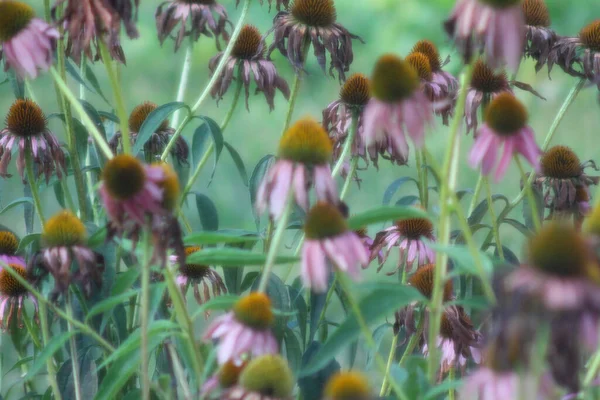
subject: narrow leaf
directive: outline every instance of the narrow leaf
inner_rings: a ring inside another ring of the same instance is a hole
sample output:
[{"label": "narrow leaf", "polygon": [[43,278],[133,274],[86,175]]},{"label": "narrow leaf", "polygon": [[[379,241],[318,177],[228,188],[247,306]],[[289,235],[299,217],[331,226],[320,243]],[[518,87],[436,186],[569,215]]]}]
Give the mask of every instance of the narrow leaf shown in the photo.
[{"label": "narrow leaf", "polygon": [[[220,265],[224,267],[257,266],[263,265],[266,261],[266,254],[254,253],[245,250],[230,248],[221,248],[217,249],[205,249],[201,251],[193,253],[187,257],[188,263],[207,265]],[[289,256],[279,256],[275,258],[275,264],[285,264],[299,261],[299,257]]]},{"label": "narrow leaf", "polygon": [[248,186],[248,176],[246,168],[243,161],[241,157],[235,148],[227,142],[224,142],[224,146],[228,151],[232,158],[236,166],[238,172],[245,186]]},{"label": "narrow leaf", "polygon": [[33,201],[31,197],[22,197],[17,199],[16,199],[11,202],[3,208],[0,211],[0,215],[4,214],[6,212],[14,207],[19,205],[22,204],[26,204],[33,205]]},{"label": "narrow leaf", "polygon": [[405,206],[403,207],[384,206],[354,215],[347,221],[351,229],[359,229],[372,224],[405,219],[412,218],[423,218],[430,219],[429,215],[426,212],[415,207],[409,207]]},{"label": "narrow leaf", "polygon": [[259,237],[257,233],[250,233],[238,234],[233,232],[205,231],[193,233],[185,237],[184,242],[185,245],[210,245],[222,243],[236,243],[254,241],[258,240]]},{"label": "narrow leaf", "polygon": [[32,365],[27,374],[27,378],[32,378],[46,365],[46,361],[56,353],[69,339],[71,337],[79,332],[74,330],[70,332],[67,331],[52,337],[52,339],[48,342],[46,344],[43,349],[39,354]]},{"label": "narrow leaf", "polygon": [[384,193],[382,204],[385,205],[389,205],[395,193],[399,190],[401,186],[408,182],[413,181],[418,188],[418,182],[414,178],[408,177],[403,177],[396,180],[390,184],[387,188]]},{"label": "narrow leaf", "polygon": [[248,188],[249,186],[250,197],[252,209],[255,214],[255,221],[257,225],[259,220],[257,215],[255,211],[256,209],[255,205],[257,192],[260,185],[264,177],[270,166],[275,159],[274,155],[266,155],[258,162],[253,171],[250,178]]},{"label": "narrow leaf", "polygon": [[194,193],[196,197],[196,203],[197,209],[202,226],[205,231],[215,231],[218,229],[219,223],[218,213],[215,205],[211,199],[207,196],[203,194],[199,193]]}]

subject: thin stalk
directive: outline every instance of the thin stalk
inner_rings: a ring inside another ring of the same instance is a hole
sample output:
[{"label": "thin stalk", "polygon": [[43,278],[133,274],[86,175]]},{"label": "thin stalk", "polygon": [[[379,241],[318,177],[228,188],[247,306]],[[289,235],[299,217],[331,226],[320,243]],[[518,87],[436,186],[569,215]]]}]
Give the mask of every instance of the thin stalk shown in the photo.
[{"label": "thin stalk", "polygon": [[422,168],[423,168],[422,174],[422,179],[423,195],[422,204],[425,209],[428,209],[429,199],[428,175],[427,169],[423,167],[428,166],[427,155],[427,151],[423,150],[418,153],[421,153]]},{"label": "thin stalk", "polygon": [[[455,379],[455,367],[453,366],[451,366],[448,374],[448,378],[447,378],[449,382],[453,382]],[[448,391],[448,400],[455,400],[455,391],[453,387],[450,387]]]},{"label": "thin stalk", "polygon": [[[80,374],[78,359],[79,360],[75,339],[75,335],[71,335],[69,339],[69,344],[73,377],[73,381],[75,396],[76,400],[82,400],[82,396]],[[72,296],[69,290],[67,290],[66,312],[69,317],[73,320]],[[71,322],[67,322],[68,332],[72,333],[74,330],[73,324]]]},{"label": "thin stalk", "polygon": [[471,201],[469,207],[467,214],[469,217],[472,215],[475,208],[478,202],[480,193],[483,186],[484,181],[484,177],[482,173],[480,171],[479,175]]},{"label": "thin stalk", "polygon": [[160,160],[164,161],[168,157],[169,153],[186,125],[192,120],[193,116],[197,111],[209,95],[211,90],[215,83],[219,78],[221,73],[225,67],[229,57],[238,38],[248,13],[251,0],[244,0],[244,2],[238,22],[224,51],[220,61],[213,73],[212,77],[199,97],[173,135],[164,150]]},{"label": "thin stalk", "polygon": [[395,334],[393,338],[388,357],[386,368],[385,376],[381,386],[379,397],[383,397],[387,389],[388,385],[388,376],[390,375],[391,367],[393,363],[397,345],[399,335]]},{"label": "thin stalk", "polygon": [[128,123],[128,117],[118,77],[113,67],[113,63],[105,43],[101,40],[98,40],[101,57],[107,73],[112,89],[116,105],[115,110],[120,122],[123,152],[127,154],[131,153],[131,145],[129,128]]},{"label": "thin stalk", "polygon": [[324,332],[327,332],[323,328],[323,323],[325,320],[327,310],[333,294],[335,292],[335,288],[337,283],[337,275],[335,275],[334,280],[331,285],[327,293],[324,305],[319,317],[317,325],[321,329],[321,342],[324,343],[326,339]]},{"label": "thin stalk", "polygon": [[355,316],[367,344],[374,352],[374,358],[377,365],[380,370],[388,380],[392,390],[396,393],[397,397],[402,400],[408,400],[408,398],[396,381],[392,379],[389,372],[386,373],[387,369],[386,364],[377,350],[377,347],[371,331],[366,322],[358,304],[351,291],[346,277],[341,273],[337,272],[339,284],[346,295],[351,308]]},{"label": "thin stalk", "polygon": [[[87,66],[87,59],[84,52],[82,52],[80,64],[80,76],[84,79],[85,79]],[[85,100],[85,86],[83,81],[82,81],[79,86],[79,96],[80,100]]]},{"label": "thin stalk", "polygon": [[[441,207],[438,237],[441,246],[448,246],[450,239],[450,222],[451,212],[449,198],[449,193],[455,192],[457,170],[455,160],[458,155],[458,147],[460,143],[459,131],[464,113],[467,87],[471,80],[473,69],[473,61],[466,68],[463,74],[460,92],[451,129],[442,171],[443,175],[440,199]],[[439,334],[442,311],[443,290],[447,272],[447,254],[438,252],[436,256],[436,266],[434,272],[434,281],[430,317],[429,343],[435,343]],[[437,359],[438,348],[431,346],[428,359],[428,372],[430,383],[435,381],[438,366]]]},{"label": "thin stalk", "polygon": [[96,143],[105,156],[109,159],[113,157],[113,153],[105,140],[81,104],[75,96],[70,90],[67,85],[58,72],[54,67],[50,67],[50,72],[60,90],[67,99],[73,108],[76,110],[88,132],[96,142]]},{"label": "thin stalk", "polygon": [[150,236],[147,228],[144,232],[144,248],[143,252],[144,256],[144,260],[141,273],[141,301],[140,319],[141,341],[141,364],[142,398],[145,400],[150,400],[150,379],[149,375],[148,332],[149,321],[150,283],[150,271],[151,267],[150,252]]},{"label": "thin stalk", "polygon": [[183,393],[183,398],[186,400],[190,400],[193,398],[187,382],[185,372],[178,355],[174,348],[171,344],[167,344],[166,346],[172,362],[174,374],[178,381]]},{"label": "thin stalk", "polygon": [[68,209],[75,213],[77,212],[70,190],[68,186],[68,183],[65,175],[64,177],[60,180],[61,188],[62,188],[66,204]]},{"label": "thin stalk", "polygon": [[[300,84],[304,74],[303,69],[296,71],[293,82],[289,100],[288,107],[284,124],[282,131],[282,135],[286,132],[290,125],[297,98],[299,92]],[[302,51],[302,60],[305,62],[311,42],[307,37],[302,38],[304,41]]]},{"label": "thin stalk", "polygon": [[422,166],[422,154],[419,150],[415,152],[415,157],[417,173],[417,174],[419,197],[421,204],[424,204],[424,193],[423,188],[422,173],[423,175]]},{"label": "thin stalk", "polygon": [[27,176],[28,183],[30,187],[34,204],[35,209],[41,224],[42,229],[45,224],[45,220],[40,199],[35,176],[33,162],[31,152],[31,148],[26,148],[24,153],[25,153],[26,172]]},{"label": "thin stalk", "polygon": [[486,192],[487,196],[488,208],[492,224],[492,227],[495,238],[496,246],[500,259],[504,262],[504,253],[500,237],[499,226],[493,206],[492,194],[489,181],[486,177],[485,182]]},{"label": "thin stalk", "polygon": [[[537,205],[532,188],[531,183],[528,178],[521,162],[517,154],[516,156],[515,154],[514,159],[519,169],[523,183],[524,182],[525,187],[524,188],[529,201],[532,214],[532,218],[535,230],[535,231],[539,231],[541,227],[541,222],[538,214]],[[533,173],[529,175],[534,175]]]},{"label": "thin stalk", "polygon": [[[176,100],[178,102],[183,102],[185,98],[186,89],[187,89],[190,72],[192,63],[192,58],[194,42],[191,40],[189,40],[188,45],[186,49],[185,58],[183,64]],[[172,123],[174,127],[179,124],[180,114],[180,110],[176,110],[174,114]]]},{"label": "thin stalk", "polygon": [[273,236],[267,256],[264,268],[262,272],[260,283],[257,291],[264,293],[267,286],[269,276],[273,267],[276,255],[279,248],[285,232],[291,212],[293,203],[293,190],[291,187],[285,197],[285,204],[283,212],[278,221],[277,227]]},{"label": "thin stalk", "polygon": [[[62,400],[62,396],[58,386],[57,379],[57,372],[56,367],[54,361],[54,357],[48,357],[46,361],[47,370],[48,374],[48,379],[55,399]],[[40,322],[42,333],[42,340],[45,348],[50,339],[47,310],[45,303],[40,302],[39,307],[39,312]],[[10,273],[14,272],[13,278],[20,275],[14,271],[11,267],[5,268]]]},{"label": "thin stalk", "polygon": [[344,184],[340,193],[340,200],[344,199],[349,189],[350,185],[350,184],[357,169],[359,158],[356,156],[352,158],[351,162],[351,166],[347,176],[345,180]]},{"label": "thin stalk", "polygon": [[332,177],[335,178],[340,172],[346,159],[350,153],[353,143],[357,133],[358,127],[358,117],[359,117],[357,112],[353,112],[352,115],[351,128],[349,134],[346,138],[346,142],[338,160],[332,171]]},{"label": "thin stalk", "polygon": [[[421,313],[419,322],[417,326],[417,330],[410,338],[406,348],[398,363],[399,367],[403,366],[406,360],[413,352],[419,340],[423,333],[424,329],[424,318],[423,313]],[[391,387],[388,386],[386,391],[385,396],[389,395],[391,391]]]}]

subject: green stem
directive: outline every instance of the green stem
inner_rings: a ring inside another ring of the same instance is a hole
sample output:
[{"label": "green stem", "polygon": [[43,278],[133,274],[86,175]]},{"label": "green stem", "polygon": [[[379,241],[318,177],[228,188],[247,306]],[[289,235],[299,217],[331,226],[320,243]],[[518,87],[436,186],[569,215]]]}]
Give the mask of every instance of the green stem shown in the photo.
[{"label": "green stem", "polygon": [[26,171],[28,183],[30,187],[34,204],[35,210],[37,214],[41,224],[42,230],[45,224],[45,220],[39,195],[36,179],[34,173],[34,169],[32,157],[31,152],[31,148],[27,147],[25,150],[25,155]]},{"label": "green stem", "polygon": [[495,238],[497,251],[501,260],[504,261],[505,257],[504,258],[504,253],[500,237],[499,226],[493,206],[492,194],[489,181],[486,177],[485,184],[487,197],[488,207],[492,224],[492,227]]},{"label": "green stem", "polygon": [[[183,64],[176,100],[178,102],[183,102],[185,98],[186,89],[187,89],[190,72],[192,63],[192,57],[194,42],[190,40],[186,49],[185,58]],[[181,110],[177,110],[174,114],[172,122],[172,126],[178,126],[180,117]]]},{"label": "green stem", "polygon": [[[48,374],[48,379],[53,392],[55,400],[62,400],[61,393],[59,389],[56,376],[57,376],[57,372],[56,367],[54,361],[54,357],[48,357],[46,361],[47,370]],[[39,310],[40,322],[42,333],[42,339],[45,348],[50,339],[47,310],[45,303],[40,302],[39,306]],[[5,268],[9,273],[13,272],[16,274],[12,277],[21,276],[14,271],[11,267]]]},{"label": "green stem", "polygon": [[173,135],[164,150],[160,160],[164,161],[168,157],[169,153],[186,125],[192,120],[193,116],[197,111],[209,95],[211,90],[215,83],[219,78],[228,61],[230,55],[238,38],[243,26],[245,18],[247,17],[251,0],[244,0],[244,2],[239,19],[226,48],[223,53],[220,61],[212,75],[211,79],[191,109]]},{"label": "green stem", "polygon": [[327,293],[324,305],[319,317],[318,324],[317,322],[317,327],[321,328],[321,342],[324,343],[327,338],[325,334],[326,330],[322,328],[327,325],[321,325],[324,323],[328,306],[331,300],[332,296],[335,291],[335,289],[337,282],[337,275],[335,275],[334,280],[331,285]]},{"label": "green stem", "polygon": [[[82,400],[82,396],[79,363],[78,361],[79,359],[75,340],[75,336],[76,335],[72,334],[69,339],[69,343],[73,376],[73,381],[75,396],[76,400]],[[67,290],[66,311],[67,315],[73,320],[72,298],[71,294],[69,290]],[[73,324],[71,322],[67,322],[68,332],[72,333],[74,330]]]},{"label": "green stem", "polygon": [[[449,371],[448,378],[447,377],[448,382],[453,382],[455,379],[455,367],[453,366],[451,366]],[[448,389],[448,400],[455,400],[455,391],[453,387],[450,387],[449,391]]]},{"label": "green stem", "polygon": [[131,153],[131,143],[128,122],[128,117],[118,77],[113,67],[113,63],[108,50],[104,41],[100,40],[98,41],[101,57],[104,65],[111,85],[116,105],[115,110],[119,119],[120,123],[123,152],[127,154]]},{"label": "green stem", "polygon": [[[539,231],[541,227],[541,223],[537,209],[537,205],[532,188],[531,183],[526,174],[518,155],[514,155],[514,159],[519,169],[523,183],[524,182],[525,187],[524,188],[529,201],[532,214],[532,218],[535,230],[535,231]],[[529,175],[534,175],[533,173]]]},{"label": "green stem", "polygon": [[419,195],[419,199],[422,205],[424,205],[424,199],[423,182],[422,173],[423,175],[422,160],[422,153],[419,151],[415,151],[415,157],[417,173],[418,187]]},{"label": "green stem", "polygon": [[149,313],[150,291],[150,273],[151,265],[150,234],[147,228],[144,232],[144,247],[143,251],[144,257],[144,261],[141,267],[141,302],[140,319],[141,341],[141,364],[142,398],[145,400],[150,400],[150,388],[148,342]]},{"label": "green stem", "polygon": [[88,132],[93,138],[98,146],[105,156],[109,159],[113,157],[112,152],[106,141],[79,101],[70,90],[58,72],[54,67],[50,67],[50,72],[63,95],[67,98],[72,107],[76,110]]},{"label": "green stem", "polygon": [[346,138],[342,152],[337,162],[332,171],[332,177],[334,178],[338,175],[342,168],[344,163],[350,152],[355,138],[357,133],[358,127],[358,118],[359,116],[357,112],[353,112],[352,117],[351,126],[349,134]]},{"label": "green stem", "polygon": [[[281,135],[285,133],[290,126],[293,113],[298,95],[301,82],[304,74],[303,70],[298,70],[295,75],[291,91],[287,110],[284,124]],[[305,62],[308,51],[310,47],[311,41],[305,37],[303,40],[302,59]]]},{"label": "green stem", "polygon": [[340,200],[343,200],[348,192],[351,183],[357,169],[359,159],[358,156],[356,156],[352,158],[351,162],[351,166],[347,176],[345,180],[344,184],[340,193]]},{"label": "green stem", "polygon": [[[455,160],[458,155],[458,147],[460,143],[459,129],[463,118],[467,90],[467,86],[470,82],[473,71],[473,61],[466,68],[463,74],[461,88],[450,133],[442,171],[443,175],[440,199],[441,206],[438,239],[441,246],[448,246],[450,239],[450,218],[451,214],[449,198],[449,194],[455,192],[457,170]],[[434,284],[431,304],[429,338],[429,343],[435,343],[439,334],[442,311],[443,290],[447,272],[447,253],[438,252],[436,258],[436,266],[434,272]],[[437,354],[438,350],[436,346],[431,346],[428,359],[428,373],[430,382],[434,382],[436,378],[436,373],[439,366]]]},{"label": "green stem", "polygon": [[273,267],[276,255],[279,248],[285,232],[294,201],[293,190],[291,187],[285,197],[285,204],[283,212],[277,223],[277,227],[273,236],[267,256],[264,268],[262,272],[260,283],[257,292],[265,292],[268,282],[269,276]]},{"label": "green stem", "polygon": [[396,351],[397,343],[398,339],[398,335],[394,335],[390,349],[387,362],[385,375],[381,387],[379,395],[381,397],[383,397],[387,389],[388,385],[388,377],[390,373]]},{"label": "green stem", "polygon": [[418,153],[421,153],[421,160],[422,164],[421,167],[423,168],[422,173],[422,181],[423,193],[422,204],[426,211],[428,209],[429,199],[428,175],[428,171],[424,167],[428,165],[427,157],[427,153],[424,149]]},{"label": "green stem", "polygon": [[386,364],[377,350],[377,346],[370,330],[363,316],[359,306],[353,295],[346,278],[343,273],[337,272],[338,280],[342,289],[346,294],[348,301],[353,312],[354,313],[367,345],[374,351],[374,358],[377,365],[380,370],[388,380],[389,383],[393,391],[395,392],[399,399],[408,400],[408,398],[396,381],[392,378],[387,370]]},{"label": "green stem", "polygon": [[[403,354],[400,359],[398,364],[401,368],[403,366],[407,358],[412,354],[422,335],[424,330],[424,318],[423,313],[420,313],[420,317],[419,322],[417,326],[416,332],[411,336]],[[386,397],[390,394],[391,389],[389,385],[385,393]]]},{"label": "green stem", "polygon": [[484,180],[485,179],[482,173],[480,171],[479,175],[473,195],[471,199],[471,200],[467,214],[469,217],[472,215],[475,208],[478,203],[480,193],[483,186]]}]

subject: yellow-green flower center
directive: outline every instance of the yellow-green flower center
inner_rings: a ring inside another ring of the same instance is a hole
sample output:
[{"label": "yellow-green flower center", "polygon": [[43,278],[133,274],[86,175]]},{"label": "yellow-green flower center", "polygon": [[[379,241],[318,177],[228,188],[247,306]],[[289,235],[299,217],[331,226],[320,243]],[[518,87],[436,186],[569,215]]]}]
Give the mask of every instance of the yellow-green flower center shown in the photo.
[{"label": "yellow-green flower center", "polygon": [[280,140],[278,153],[279,157],[283,159],[308,165],[322,165],[330,162],[332,154],[332,143],[322,125],[310,118],[305,118],[298,121],[287,130]]},{"label": "yellow-green flower center", "polygon": [[118,200],[127,200],[139,193],[143,189],[146,179],[144,168],[141,162],[136,158],[130,155],[122,154],[114,157],[107,162],[102,175],[105,187],[109,194],[114,198]]},{"label": "yellow-green flower center", "polygon": [[18,249],[19,241],[15,234],[9,231],[0,231],[0,255],[14,255]]},{"label": "yellow-green flower center", "polygon": [[27,4],[22,2],[16,1],[0,1],[0,42],[4,42],[8,41],[20,33],[24,29],[26,28],[35,15],[33,8]]},{"label": "yellow-green flower center", "polygon": [[304,227],[305,234],[307,239],[319,240],[338,236],[344,233],[348,230],[348,226],[344,217],[337,207],[326,202],[319,202],[310,209],[307,215]]},{"label": "yellow-green flower center", "polygon": [[382,102],[393,103],[401,101],[409,97],[419,88],[420,82],[418,73],[408,62],[392,54],[386,54],[379,58],[374,68],[371,80],[371,87],[373,96]]},{"label": "yellow-green flower center", "polygon": [[370,84],[369,80],[364,74],[356,73],[349,77],[340,90],[340,98],[345,105],[361,107],[366,105],[370,99]]},{"label": "yellow-green flower center", "polygon": [[[433,293],[434,279],[435,264],[429,264],[419,267],[417,270],[408,280],[409,284],[417,289],[424,296],[431,299]],[[452,299],[453,295],[453,285],[451,280],[447,280],[444,286],[443,300],[448,301]]]},{"label": "yellow-green flower center", "polygon": [[551,148],[541,156],[541,164],[543,176],[560,179],[566,179],[579,177],[582,173],[579,157],[568,147],[559,145]]},{"label": "yellow-green flower center", "polygon": [[[241,373],[239,380],[241,386],[248,392],[276,399],[287,399],[291,396],[294,385],[293,375],[288,365],[287,361],[278,355],[264,355],[254,359],[248,363]],[[247,398],[255,398],[249,395]]]},{"label": "yellow-green flower center", "polygon": [[[0,267],[0,293],[4,294],[8,296],[13,297],[19,296],[27,293],[27,289],[16,279],[3,267]],[[22,277],[26,279],[27,275],[26,269],[22,266],[18,264],[8,264],[14,270]]]},{"label": "yellow-green flower center", "polygon": [[526,24],[530,26],[541,27],[549,27],[551,22],[549,12],[544,0],[524,0],[522,4],[523,11],[525,16]]},{"label": "yellow-green flower center", "polygon": [[336,20],[336,8],[333,0],[294,0],[289,9],[291,13],[297,20],[306,25],[317,27],[327,27],[332,25]]},{"label": "yellow-green flower center", "polygon": [[430,41],[426,40],[422,40],[417,42],[411,51],[411,53],[421,53],[427,56],[432,71],[436,72],[441,70],[441,58],[438,50],[434,43]]},{"label": "yellow-green flower center", "polygon": [[86,228],[79,218],[71,212],[67,210],[62,210],[46,221],[42,234],[42,241],[46,247],[72,246],[85,244],[87,237]]},{"label": "yellow-green flower center", "polygon": [[325,388],[325,395],[327,400],[367,400],[371,398],[369,388],[369,383],[366,377],[362,373],[350,371],[348,372],[341,372],[331,377],[328,382]]},{"label": "yellow-green flower center", "polygon": [[6,118],[6,126],[11,133],[17,136],[26,138],[40,134],[46,130],[46,119],[44,114],[40,107],[34,102],[28,99],[19,99],[14,102],[10,108]]},{"label": "yellow-green flower center", "polygon": [[429,58],[424,54],[417,52],[413,52],[406,57],[406,61],[413,67],[421,79],[427,81],[431,81],[432,77],[432,69],[429,62]]},{"label": "yellow-green flower center", "polygon": [[[157,104],[147,101],[135,107],[131,113],[128,122],[129,129],[133,132],[139,132],[144,122],[151,112],[157,109]],[[168,129],[169,125],[169,120],[164,120],[156,131],[162,131]]]},{"label": "yellow-green flower center", "polygon": [[584,46],[594,51],[600,51],[600,19],[598,19],[584,27],[580,32],[579,36],[581,41]]},{"label": "yellow-green flower center", "polygon": [[244,25],[234,45],[232,52],[232,56],[239,59],[251,59],[258,53],[262,40],[260,32],[254,25]]},{"label": "yellow-green flower center", "polygon": [[488,126],[498,134],[502,136],[511,136],[526,126],[528,118],[527,110],[524,106],[515,96],[508,92],[503,92],[493,99],[488,106],[485,112],[485,121]]},{"label": "yellow-green flower center", "polygon": [[261,330],[269,329],[272,325],[274,320],[274,316],[271,309],[271,301],[264,293],[253,292],[238,300],[233,309],[236,319],[240,321],[249,327],[254,329]]}]

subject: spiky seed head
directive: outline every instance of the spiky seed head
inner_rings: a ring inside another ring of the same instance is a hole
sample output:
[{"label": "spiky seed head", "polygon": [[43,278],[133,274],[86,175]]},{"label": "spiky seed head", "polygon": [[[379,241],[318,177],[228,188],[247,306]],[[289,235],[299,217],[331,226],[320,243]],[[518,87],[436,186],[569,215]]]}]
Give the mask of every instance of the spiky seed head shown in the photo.
[{"label": "spiky seed head", "polygon": [[346,372],[340,372],[332,376],[327,383],[325,390],[325,395],[327,400],[366,400],[370,399],[369,381],[363,374],[353,371]]},{"label": "spiky seed head", "polygon": [[114,198],[121,201],[129,199],[139,193],[143,188],[146,181],[146,175],[143,165],[136,157],[126,154],[120,154],[107,161],[102,176],[105,187],[109,194]]},{"label": "spiky seed head", "polygon": [[6,0],[4,1],[0,1],[0,43],[8,41],[13,38],[26,28],[35,16],[34,8],[23,2]]},{"label": "spiky seed head", "polygon": [[[434,284],[435,264],[428,264],[420,267],[417,270],[408,280],[409,284],[417,289],[424,296],[430,299],[433,296]],[[443,301],[451,301],[453,297],[453,285],[451,280],[447,280],[444,285]]]},{"label": "spiky seed head", "polygon": [[336,8],[333,0],[294,0],[289,9],[294,18],[306,25],[316,27],[330,27],[336,20]]},{"label": "spiky seed head", "polygon": [[[21,137],[26,138],[38,135],[46,130],[46,118],[40,107],[34,102],[28,99],[17,99],[10,108],[6,118],[6,125],[9,131],[15,135]],[[0,7],[4,3],[0,2]]]},{"label": "spiky seed head", "polygon": [[[1,293],[10,297],[16,297],[27,293],[27,289],[4,268],[0,266],[0,293]],[[25,279],[27,279],[27,274],[26,269],[22,265],[16,264],[9,264],[9,267],[16,271],[19,275]]]},{"label": "spiky seed head", "polygon": [[598,19],[584,27],[579,33],[579,37],[583,45],[588,48],[596,52],[600,52],[600,19]]},{"label": "spiky seed head", "polygon": [[66,210],[62,210],[46,221],[42,234],[42,243],[47,247],[65,247],[84,245],[87,239],[87,234],[85,226],[79,218],[70,211]]},{"label": "spiky seed head", "polygon": [[397,228],[401,235],[409,239],[413,240],[417,240],[424,237],[427,238],[432,238],[434,229],[432,222],[428,219],[424,218],[409,218],[407,219],[399,220],[395,222]]},{"label": "spiky seed head", "polygon": [[431,69],[434,72],[440,71],[442,61],[438,50],[434,43],[428,40],[421,40],[414,45],[410,53],[419,53],[424,54],[428,58]]},{"label": "spiky seed head", "polygon": [[303,118],[294,123],[284,134],[280,140],[278,154],[280,158],[308,165],[320,165],[327,164],[331,160],[333,147],[329,137],[323,126],[311,118]]},{"label": "spiky seed head", "polygon": [[258,330],[264,330],[269,329],[272,325],[274,320],[274,316],[271,309],[271,302],[268,296],[263,293],[253,292],[238,300],[233,309],[235,315],[237,319],[249,327]]},{"label": "spiky seed head", "polygon": [[243,27],[234,45],[232,52],[232,56],[239,59],[249,60],[256,56],[260,49],[262,38],[260,31],[253,25],[246,24]]},{"label": "spiky seed head", "polygon": [[[185,262],[187,263],[184,266],[180,268],[179,273],[186,277],[196,280],[200,280],[204,279],[207,275],[211,267],[205,265]],[[184,250],[186,257],[201,250],[201,246],[186,246]]]},{"label": "spiky seed head", "polygon": [[558,145],[552,147],[541,156],[541,165],[543,176],[559,179],[566,179],[579,177],[582,173],[581,163],[579,159],[572,149],[566,146]]},{"label": "spiky seed head", "polygon": [[[135,107],[131,113],[128,122],[129,129],[133,132],[139,132],[143,124],[147,118],[152,112],[158,108],[158,104],[147,101]],[[169,128],[169,120],[164,120],[160,125],[157,131],[161,131],[165,130]]]},{"label": "spiky seed head", "polygon": [[551,23],[550,16],[545,0],[524,0],[522,3],[522,7],[525,17],[526,25],[538,27],[549,27]]},{"label": "spiky seed head", "polygon": [[340,91],[340,98],[342,102],[348,105],[353,106],[361,107],[366,105],[370,99],[370,83],[368,78],[364,75],[360,73],[355,73],[349,77],[343,85]]},{"label": "spiky seed head", "polygon": [[406,57],[406,61],[414,68],[421,79],[427,81],[432,81],[432,69],[429,62],[429,58],[425,54],[418,52],[412,52]]},{"label": "spiky seed head", "polygon": [[410,97],[419,88],[420,82],[418,73],[408,62],[392,54],[387,54],[380,57],[375,65],[371,79],[371,90],[374,97],[381,101],[389,103],[395,103]]},{"label": "spiky seed head", "polygon": [[496,72],[481,60],[477,60],[474,65],[471,81],[471,86],[475,89],[486,94],[495,93],[508,89],[508,80],[505,72]]},{"label": "spiky seed head", "polygon": [[0,255],[15,255],[19,245],[19,240],[15,234],[9,231],[0,231]]},{"label": "spiky seed head", "polygon": [[493,99],[485,110],[485,121],[488,126],[498,134],[502,136],[511,136],[517,133],[527,125],[528,115],[526,108],[514,95],[508,92],[503,92]]}]

